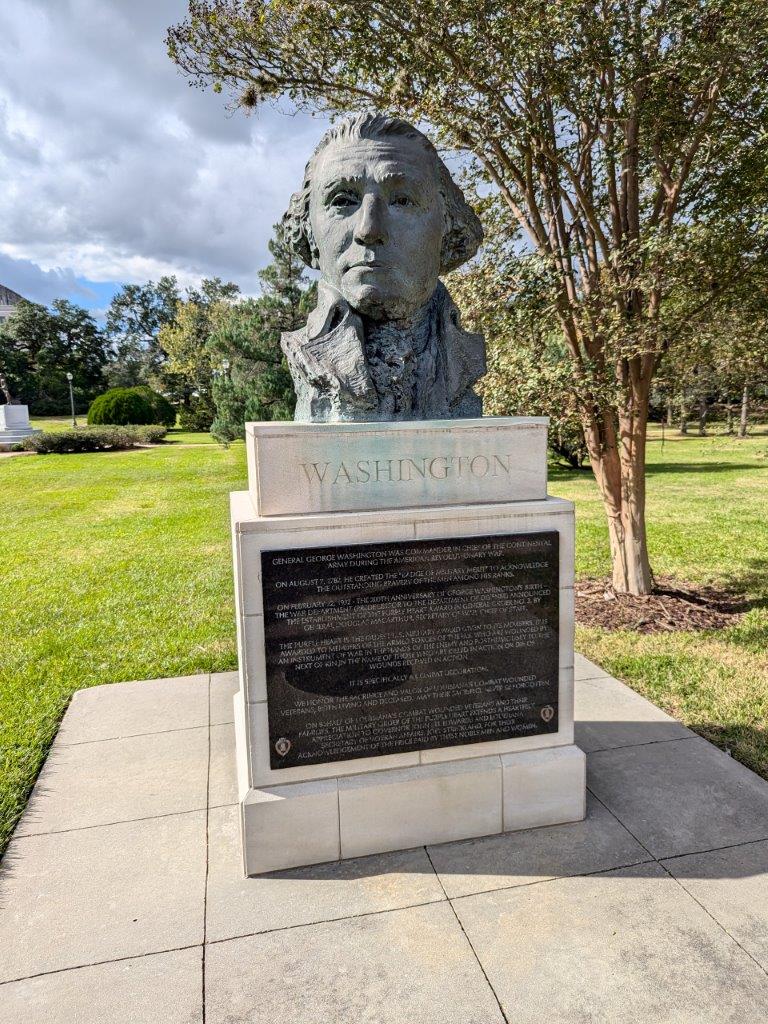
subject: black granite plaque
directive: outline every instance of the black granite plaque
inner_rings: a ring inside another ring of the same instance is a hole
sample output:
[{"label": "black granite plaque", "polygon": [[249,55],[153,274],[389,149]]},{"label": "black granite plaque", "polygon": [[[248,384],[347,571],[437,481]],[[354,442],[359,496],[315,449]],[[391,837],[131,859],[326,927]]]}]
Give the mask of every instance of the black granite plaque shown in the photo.
[{"label": "black granite plaque", "polygon": [[271,768],[281,768],[553,732],[558,729],[558,532],[298,549],[262,552],[263,588]]}]

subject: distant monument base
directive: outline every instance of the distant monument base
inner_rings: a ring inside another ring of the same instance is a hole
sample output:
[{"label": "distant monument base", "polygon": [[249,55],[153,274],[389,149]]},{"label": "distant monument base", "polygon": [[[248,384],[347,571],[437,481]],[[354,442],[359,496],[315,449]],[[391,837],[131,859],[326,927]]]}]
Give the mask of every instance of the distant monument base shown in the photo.
[{"label": "distant monument base", "polygon": [[546,495],[546,419],[486,418],[465,420],[327,424],[271,423],[247,424],[249,492],[235,492],[231,501],[241,690],[234,699],[244,868],[247,875],[429,844],[578,820],[585,816],[585,756],[573,743],[574,520],[572,503]]},{"label": "distant monument base", "polygon": [[41,432],[32,428],[29,419],[28,409],[27,405],[5,404],[0,407],[0,450],[7,449],[20,442],[26,437]]}]

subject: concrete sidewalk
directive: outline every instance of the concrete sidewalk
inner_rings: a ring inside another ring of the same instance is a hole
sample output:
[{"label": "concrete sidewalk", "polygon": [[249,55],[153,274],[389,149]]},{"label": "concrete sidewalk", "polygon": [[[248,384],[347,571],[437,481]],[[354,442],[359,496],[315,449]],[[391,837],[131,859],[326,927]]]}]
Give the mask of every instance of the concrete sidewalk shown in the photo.
[{"label": "concrete sidewalk", "polygon": [[96,687],[76,694],[0,871],[0,1019],[1,1024],[237,1024],[496,1024],[621,1022],[714,1024],[768,1021],[768,784],[578,655],[576,681],[577,742],[588,754],[589,811],[585,822],[376,856],[251,879],[241,877],[237,830],[232,703],[235,673]]}]

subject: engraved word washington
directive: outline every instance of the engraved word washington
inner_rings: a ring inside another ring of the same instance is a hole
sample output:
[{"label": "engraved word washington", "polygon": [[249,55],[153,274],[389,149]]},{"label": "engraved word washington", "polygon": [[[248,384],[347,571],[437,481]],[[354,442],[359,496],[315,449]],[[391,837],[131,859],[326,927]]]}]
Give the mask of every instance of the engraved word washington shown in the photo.
[{"label": "engraved word washington", "polygon": [[300,464],[310,484],[326,484],[330,486],[389,482],[390,483],[411,482],[423,479],[445,480],[451,478],[474,477],[478,478],[510,475],[510,455],[490,455],[473,455],[388,459],[363,459],[347,463],[316,462]]}]

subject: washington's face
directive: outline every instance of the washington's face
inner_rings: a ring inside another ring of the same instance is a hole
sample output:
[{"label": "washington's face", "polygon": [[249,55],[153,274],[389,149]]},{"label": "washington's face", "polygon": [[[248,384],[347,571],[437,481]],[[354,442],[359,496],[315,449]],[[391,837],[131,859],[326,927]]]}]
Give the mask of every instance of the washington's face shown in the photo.
[{"label": "washington's face", "polygon": [[361,139],[334,141],[321,151],[313,166],[310,202],[310,222],[319,254],[319,266],[322,276],[341,293],[351,306],[365,315],[378,320],[403,318],[414,312],[429,299],[437,284],[444,222],[443,203],[437,184],[434,162],[417,141],[398,137],[375,140]]}]

